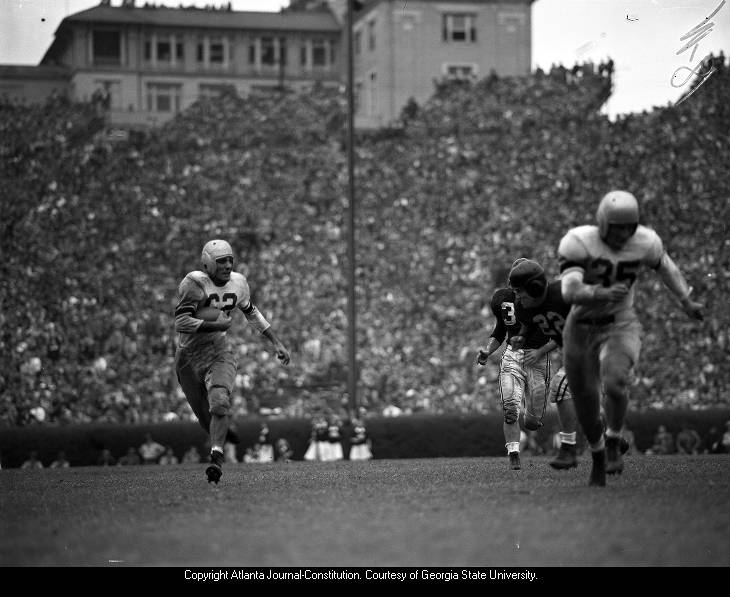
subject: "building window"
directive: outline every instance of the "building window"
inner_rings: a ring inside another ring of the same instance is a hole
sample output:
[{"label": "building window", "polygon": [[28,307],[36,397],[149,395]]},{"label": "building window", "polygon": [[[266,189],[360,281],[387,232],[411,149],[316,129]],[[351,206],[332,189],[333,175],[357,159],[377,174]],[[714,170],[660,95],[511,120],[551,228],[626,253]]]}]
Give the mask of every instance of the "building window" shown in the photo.
[{"label": "building window", "polygon": [[306,42],[303,42],[301,46],[300,47],[300,65],[304,68],[307,64],[307,47]]},{"label": "building window", "polygon": [[254,65],[256,62],[256,45],[253,41],[249,44],[248,53],[248,60],[250,65]]},{"label": "building window", "polygon": [[159,83],[147,83],[147,107],[149,111],[158,112],[180,112],[181,84]]},{"label": "building window", "polygon": [[210,40],[209,52],[210,50],[210,64],[223,64],[225,61],[225,46],[222,39],[218,38],[214,38]]},{"label": "building window", "polygon": [[96,65],[121,65],[121,34],[119,31],[101,30],[93,30],[93,37],[92,45],[93,55],[93,63]]},{"label": "building window", "polygon": [[443,33],[443,41],[450,42],[476,42],[476,15],[470,14],[444,14],[442,19]]},{"label": "building window", "polygon": [[354,55],[361,55],[362,39],[362,31],[355,31],[353,42],[354,46]]},{"label": "building window", "polygon": [[171,62],[172,58],[172,46],[169,40],[165,39],[166,40],[158,40],[156,45],[157,57],[157,61],[162,62]]},{"label": "building window", "polygon": [[376,23],[375,19],[368,21],[368,49],[374,52],[376,44],[375,27]]},{"label": "building window", "polygon": [[205,61],[205,45],[203,41],[198,41],[197,45],[196,58],[196,59],[198,63],[204,63]]},{"label": "building window", "polygon": [[313,66],[318,67],[325,67],[327,64],[327,45],[325,41],[321,39],[317,39],[312,41],[312,60]]},{"label": "building window", "polygon": [[276,64],[276,50],[275,45],[274,38],[268,37],[261,37],[261,61],[262,65],[273,66]]},{"label": "building window", "polygon": [[463,80],[473,80],[477,77],[478,71],[477,64],[471,63],[447,64],[449,63],[443,65],[443,72],[446,77],[450,79]]}]

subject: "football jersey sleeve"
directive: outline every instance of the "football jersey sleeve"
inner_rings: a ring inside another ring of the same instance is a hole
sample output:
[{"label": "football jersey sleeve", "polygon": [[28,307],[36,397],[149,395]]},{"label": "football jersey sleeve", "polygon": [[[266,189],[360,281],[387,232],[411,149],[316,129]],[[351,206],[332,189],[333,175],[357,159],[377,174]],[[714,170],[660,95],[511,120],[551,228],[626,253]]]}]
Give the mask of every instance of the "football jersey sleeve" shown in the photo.
[{"label": "football jersey sleeve", "polygon": [[205,292],[203,287],[192,277],[188,274],[180,284],[178,290],[178,303],[175,309],[175,331],[185,333],[193,333],[199,328],[203,321],[194,317],[199,305],[205,298]]},{"label": "football jersey sleeve", "polygon": [[572,229],[561,239],[558,250],[559,271],[561,275],[573,271],[585,271],[585,264],[588,257],[588,252],[586,246]]},{"label": "football jersey sleeve", "polygon": [[644,260],[644,264],[655,270],[659,268],[665,251],[663,245],[662,241],[658,234],[653,229],[647,229],[647,250]]}]

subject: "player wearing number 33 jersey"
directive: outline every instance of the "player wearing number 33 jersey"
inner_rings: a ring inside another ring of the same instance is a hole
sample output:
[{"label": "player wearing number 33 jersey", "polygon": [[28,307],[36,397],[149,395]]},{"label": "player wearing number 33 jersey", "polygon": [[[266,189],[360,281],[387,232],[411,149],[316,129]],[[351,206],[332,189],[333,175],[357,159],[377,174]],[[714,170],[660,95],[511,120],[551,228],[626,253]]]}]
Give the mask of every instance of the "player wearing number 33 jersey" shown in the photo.
[{"label": "player wearing number 33 jersey", "polygon": [[520,436],[519,417],[522,410],[524,425],[529,430],[536,430],[541,426],[546,407],[547,395],[547,384],[550,378],[549,361],[545,347],[549,340],[539,328],[533,328],[526,336],[523,345],[517,350],[510,345],[511,338],[520,332],[521,325],[516,316],[516,294],[509,288],[500,288],[493,293],[490,303],[491,310],[495,317],[495,325],[485,348],[480,349],[477,361],[480,365],[486,364],[488,357],[499,348],[507,337],[507,344],[499,364],[499,386],[504,418],[503,428],[506,448],[512,469],[521,468],[519,457],[519,444]]},{"label": "player wearing number 33 jersey", "polygon": [[[558,251],[563,298],[572,305],[563,331],[565,367],[578,418],[591,448],[593,463],[589,485],[605,486],[607,474],[621,474],[624,465],[619,448],[628,402],[629,378],[640,352],[642,327],[634,309],[635,281],[644,265],[656,271],[667,288],[680,299],[683,309],[691,318],[702,319],[701,305],[690,299],[690,289],[677,266],[665,251],[656,232],[639,224],[639,205],[634,195],[626,191],[616,190],[608,193],[600,200],[596,216],[597,225],[585,225],[569,230],[560,242]],[[600,387],[606,392],[605,410],[607,421],[605,445],[600,410]]]}]

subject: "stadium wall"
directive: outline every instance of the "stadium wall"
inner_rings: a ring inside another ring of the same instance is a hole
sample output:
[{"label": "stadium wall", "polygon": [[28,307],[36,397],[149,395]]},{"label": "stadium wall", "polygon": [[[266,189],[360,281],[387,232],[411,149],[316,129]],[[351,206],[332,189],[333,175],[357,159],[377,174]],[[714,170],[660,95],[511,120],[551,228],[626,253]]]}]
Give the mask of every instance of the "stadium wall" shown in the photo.
[{"label": "stadium wall", "polygon": [[[0,433],[0,457],[3,468],[18,468],[32,451],[37,451],[41,461],[48,467],[61,449],[73,466],[94,466],[101,451],[107,447],[117,459],[126,453],[130,446],[140,447],[148,432],[161,444],[171,446],[179,459],[191,445],[196,445],[204,455],[207,436],[197,423],[163,423],[144,425],[91,424],[68,426],[39,426],[3,429]],[[421,458],[499,456],[505,454],[501,415],[413,415],[409,416],[369,418],[366,423],[375,458]],[[663,411],[631,413],[628,423],[635,436],[637,449],[644,451],[651,447],[658,426],[663,424],[675,436],[685,425],[697,430],[704,442],[711,427],[724,428],[725,421],[730,420],[730,409]],[[273,442],[282,437],[287,439],[294,453],[293,460],[302,460],[309,442],[311,423],[309,419],[248,419],[237,422],[241,442],[237,449],[238,460],[242,459],[245,449],[255,444],[262,421],[270,428],[269,438]],[[554,412],[545,417],[545,424],[538,432],[538,442],[544,446],[549,445],[549,436],[558,428]],[[347,424],[342,430],[344,454],[348,454],[351,427]]]}]

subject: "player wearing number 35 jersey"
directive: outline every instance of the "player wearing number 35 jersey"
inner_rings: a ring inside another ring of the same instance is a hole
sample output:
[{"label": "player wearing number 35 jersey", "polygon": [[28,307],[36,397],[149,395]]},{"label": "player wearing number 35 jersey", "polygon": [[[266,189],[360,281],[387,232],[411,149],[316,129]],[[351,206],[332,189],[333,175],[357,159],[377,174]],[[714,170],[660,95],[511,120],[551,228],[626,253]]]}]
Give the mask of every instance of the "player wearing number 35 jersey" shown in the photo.
[{"label": "player wearing number 35 jersey", "polygon": [[[519,333],[521,326],[516,315],[516,300],[514,292],[509,288],[499,288],[491,297],[490,308],[495,317],[495,325],[486,347],[479,350],[477,361],[479,365],[485,365],[489,356],[499,348],[507,337],[507,343],[499,366],[499,385],[504,417],[503,430],[511,469],[520,469],[519,448],[520,433],[519,416],[522,409],[524,425],[529,430],[537,430],[541,425],[545,410],[547,397],[547,385],[550,374],[547,353],[554,345],[546,349],[548,338],[537,328],[532,329],[525,337],[522,346],[517,350],[510,345],[511,338]],[[518,259],[514,265],[524,259]]]},{"label": "player wearing number 35 jersey", "polygon": [[[222,474],[224,455],[223,449],[226,438],[231,432],[230,399],[236,375],[237,360],[226,333],[232,322],[231,315],[235,309],[240,309],[250,324],[271,342],[278,358],[286,365],[290,359],[289,352],[274,334],[269,323],[251,302],[249,287],[244,275],[232,271],[234,262],[232,249],[225,240],[212,240],[204,246],[201,259],[204,271],[194,271],[186,275],[179,287],[179,299],[175,312],[175,329],[178,333],[178,346],[175,359],[177,377],[188,402],[203,428],[210,433],[211,447],[210,464],[206,470],[208,482],[218,483]],[[215,321],[205,321],[194,316],[201,307],[216,307],[222,312]]]},{"label": "player wearing number 35 jersey", "polygon": [[[636,198],[629,191],[610,191],[602,198],[597,211],[597,225],[579,226],[568,231],[558,245],[562,295],[572,306],[563,331],[565,367],[578,418],[591,448],[593,464],[589,485],[605,486],[607,474],[622,473],[623,462],[620,452],[620,438],[628,403],[628,391],[630,373],[640,354],[642,328],[634,309],[635,282],[642,267],[647,266],[655,270],[667,288],[680,299],[683,310],[691,317],[702,320],[702,306],[690,299],[690,290],[679,269],[666,252],[657,233],[639,224],[639,207]],[[604,387],[607,425],[605,444],[600,413],[600,388]]]}]

